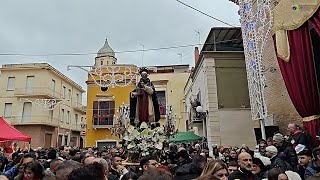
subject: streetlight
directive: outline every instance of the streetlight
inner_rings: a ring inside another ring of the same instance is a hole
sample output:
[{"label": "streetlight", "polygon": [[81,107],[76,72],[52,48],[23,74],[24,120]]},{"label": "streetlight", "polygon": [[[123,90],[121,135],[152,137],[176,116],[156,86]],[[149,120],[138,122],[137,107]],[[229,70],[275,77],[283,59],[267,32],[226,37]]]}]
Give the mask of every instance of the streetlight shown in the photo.
[{"label": "streetlight", "polygon": [[201,119],[205,119],[207,115],[207,113],[203,108],[202,106],[197,106],[196,109],[197,117],[199,117]]}]

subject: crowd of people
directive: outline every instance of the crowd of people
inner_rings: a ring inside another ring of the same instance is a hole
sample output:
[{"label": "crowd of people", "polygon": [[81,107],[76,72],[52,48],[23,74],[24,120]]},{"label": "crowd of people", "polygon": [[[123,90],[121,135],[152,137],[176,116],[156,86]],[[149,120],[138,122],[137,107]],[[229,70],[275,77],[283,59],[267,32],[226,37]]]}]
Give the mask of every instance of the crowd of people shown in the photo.
[{"label": "crowd of people", "polygon": [[18,150],[12,153],[7,158],[4,154],[0,154],[0,180],[72,180],[142,180],[189,180],[193,179],[200,180],[260,180],[264,179],[271,180],[311,180],[320,179],[320,147],[316,147],[307,133],[301,130],[299,126],[294,124],[289,124],[288,128],[290,135],[286,136],[280,133],[275,133],[274,136],[265,140],[261,139],[255,148],[251,149],[244,145],[241,147],[230,147],[214,145],[209,148],[196,143],[187,143],[175,144],[171,143],[165,146],[162,152],[156,155],[151,155],[140,158],[138,164],[126,162],[128,155],[124,149],[120,147],[110,148],[85,148],[81,149],[64,146],[58,149],[54,148],[45,149],[41,148],[34,150]]}]

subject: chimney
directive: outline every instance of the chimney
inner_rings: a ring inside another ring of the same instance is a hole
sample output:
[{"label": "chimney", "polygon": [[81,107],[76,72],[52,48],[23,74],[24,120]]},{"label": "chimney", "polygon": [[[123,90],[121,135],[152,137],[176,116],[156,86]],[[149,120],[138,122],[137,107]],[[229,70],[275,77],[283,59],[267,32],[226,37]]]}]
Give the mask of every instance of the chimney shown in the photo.
[{"label": "chimney", "polygon": [[194,53],[195,59],[195,66],[199,60],[199,51],[198,47],[195,47]]}]

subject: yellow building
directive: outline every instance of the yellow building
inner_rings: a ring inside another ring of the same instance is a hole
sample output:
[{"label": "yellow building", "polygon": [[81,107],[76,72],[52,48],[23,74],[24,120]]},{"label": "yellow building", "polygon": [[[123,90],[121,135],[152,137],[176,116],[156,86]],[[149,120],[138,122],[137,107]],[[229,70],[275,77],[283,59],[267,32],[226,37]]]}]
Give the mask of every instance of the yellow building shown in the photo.
[{"label": "yellow building", "polygon": [[[135,81],[131,84],[127,86],[117,86],[105,88],[102,88],[96,84],[100,82],[100,78],[96,76],[91,76],[89,73],[87,83],[88,87],[87,92],[88,95],[87,100],[87,119],[86,142],[87,147],[97,146],[99,148],[103,146],[116,146],[118,138],[111,134],[111,129],[118,115],[117,111],[122,104],[129,106],[130,97],[129,94],[135,87],[136,82]],[[162,66],[148,67],[151,69],[156,69],[156,73],[152,70],[149,71],[150,75],[149,77],[154,84],[157,94],[160,107],[161,118],[160,122],[163,124],[165,120],[166,109],[171,106],[176,126],[181,131],[186,131],[186,122],[184,110],[184,87],[190,74],[189,65],[171,65],[169,66]],[[136,66],[132,65],[125,65],[117,64],[117,60],[114,52],[108,44],[107,39],[105,44],[99,51],[95,60],[95,65],[96,69],[93,69],[92,72],[100,72],[99,66],[105,66],[100,70],[105,73],[110,73],[110,71],[118,71],[114,74],[120,74],[129,69],[133,72],[138,70]],[[110,79],[111,78],[106,76],[104,80]]]},{"label": "yellow building", "polygon": [[[85,92],[80,86],[47,63],[32,63],[28,64],[7,64],[2,66],[0,80],[1,87],[0,92],[0,115],[12,125],[23,133],[32,138],[31,147],[59,147],[62,145],[67,145],[79,147],[83,145],[83,138],[80,133],[84,130],[85,124],[85,111],[82,107],[82,93]],[[40,104],[44,102],[51,102],[55,100],[59,103],[55,106],[47,106],[47,108],[41,108]]]},{"label": "yellow building", "polygon": [[[86,141],[86,147],[90,147],[115,146],[118,140],[117,136],[111,135],[111,129],[118,115],[117,111],[122,104],[129,105],[129,95],[131,91],[135,88],[135,80],[129,85],[125,86],[123,83],[119,83],[113,87],[102,88],[95,83],[100,83],[100,77],[96,75],[92,76],[89,73],[87,83],[87,118]],[[123,74],[127,70],[131,69],[134,74],[137,70],[137,67],[133,65],[117,65],[117,60],[114,52],[108,44],[107,39],[104,46],[99,50],[95,59],[95,66],[96,68],[91,71],[92,73],[101,70],[103,74],[108,73],[115,72],[115,74]],[[111,77],[106,76],[104,80],[108,83],[112,82]],[[104,67],[99,70],[99,66]]]},{"label": "yellow building", "polygon": [[150,71],[148,72],[150,73],[149,77],[153,83],[155,87],[160,107],[161,118],[160,120],[161,124],[165,123],[165,115],[171,106],[173,116],[175,121],[175,127],[180,131],[186,131],[186,119],[185,106],[184,91],[184,87],[188,79],[190,72],[189,65],[168,65],[166,66],[155,66],[156,72]]}]

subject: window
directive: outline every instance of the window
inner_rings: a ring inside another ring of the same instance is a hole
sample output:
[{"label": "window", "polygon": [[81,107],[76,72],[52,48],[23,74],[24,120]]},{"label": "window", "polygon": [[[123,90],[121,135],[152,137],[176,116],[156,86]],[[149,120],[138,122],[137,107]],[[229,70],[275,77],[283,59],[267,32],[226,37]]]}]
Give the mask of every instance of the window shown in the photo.
[{"label": "window", "polygon": [[81,123],[83,123],[83,117],[81,117]]},{"label": "window", "polygon": [[78,122],[78,114],[75,114],[75,123],[77,126]]},{"label": "window", "polygon": [[78,108],[79,104],[79,94],[76,94],[76,105]]},{"label": "window", "polygon": [[60,118],[62,123],[64,120],[64,114],[65,110],[63,108],[61,112],[61,117]]},{"label": "window", "polygon": [[31,117],[32,103],[30,102],[24,102],[23,107],[22,117],[22,121],[29,120],[31,119]]},{"label": "window", "polygon": [[101,61],[101,65],[103,65],[103,61]]},{"label": "window", "polygon": [[55,86],[55,81],[56,80],[52,79],[52,86],[51,84],[52,88],[51,86],[53,94],[54,96],[55,94],[55,88],[56,84]]},{"label": "window", "polygon": [[65,99],[66,95],[66,88],[67,87],[63,86],[63,97],[61,98]]},{"label": "window", "polygon": [[70,111],[67,111],[67,118],[66,123],[69,124],[70,122]]},{"label": "window", "polygon": [[49,120],[52,121],[53,119],[53,110],[49,110]]},{"label": "window", "polygon": [[158,91],[156,92],[157,96],[159,105],[160,115],[166,115],[166,98],[165,91]]},{"label": "window", "polygon": [[28,92],[32,92],[32,91],[34,87],[34,78],[36,77],[32,76],[27,76],[26,83],[26,88]]},{"label": "window", "polygon": [[8,77],[7,90],[14,90],[15,88],[15,77]]},{"label": "window", "polygon": [[5,103],[4,117],[7,118],[5,117],[10,118],[12,115],[12,103]]},{"label": "window", "polygon": [[68,97],[68,101],[72,98],[71,95],[72,93],[70,88],[69,90]]},{"label": "window", "polygon": [[113,119],[114,115],[115,103],[114,101],[94,101],[93,106],[93,120],[94,120],[93,124],[96,125],[113,125]]}]

